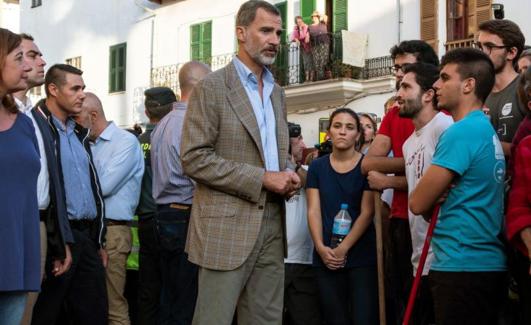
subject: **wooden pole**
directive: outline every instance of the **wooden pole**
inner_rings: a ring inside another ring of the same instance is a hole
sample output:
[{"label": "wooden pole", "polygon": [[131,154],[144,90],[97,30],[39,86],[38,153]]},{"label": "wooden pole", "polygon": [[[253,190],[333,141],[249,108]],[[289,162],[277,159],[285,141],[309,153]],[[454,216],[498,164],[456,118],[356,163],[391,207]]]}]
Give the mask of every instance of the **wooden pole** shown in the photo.
[{"label": "wooden pole", "polygon": [[375,192],[374,199],[374,221],[376,233],[377,262],[378,280],[379,313],[380,325],[386,325],[386,312],[385,303],[384,264],[383,241],[382,216],[382,206],[381,195],[379,192]]}]

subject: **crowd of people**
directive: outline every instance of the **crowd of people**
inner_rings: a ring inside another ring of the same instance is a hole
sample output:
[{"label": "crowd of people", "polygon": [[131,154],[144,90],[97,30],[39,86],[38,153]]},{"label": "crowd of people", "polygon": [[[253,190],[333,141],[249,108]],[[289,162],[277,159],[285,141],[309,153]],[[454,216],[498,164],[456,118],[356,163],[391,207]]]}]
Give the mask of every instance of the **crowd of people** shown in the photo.
[{"label": "crowd of people", "polygon": [[[531,53],[518,26],[509,20],[492,20],[481,23],[475,47],[450,50],[440,60],[431,46],[420,40],[404,41],[391,48],[397,92],[385,105],[385,114],[379,129],[373,116],[338,107],[330,116],[326,142],[317,149],[306,148],[300,125],[288,122],[284,93],[269,69],[279,49],[282,22],[277,8],[266,1],[246,1],[238,11],[235,30],[240,49],[229,65],[212,73],[203,62],[187,62],[179,71],[180,98],[169,88],[155,87],[145,91],[145,113],[150,122],[138,137],[108,120],[97,94],[86,92],[81,70],[66,64],[54,64],[45,72],[46,61],[32,36],[0,30],[0,324],[131,324],[130,313],[135,312],[137,324],[378,324],[382,316],[388,324],[402,324],[415,274],[420,281],[410,324],[531,324]],[[314,13],[314,24],[306,27],[299,16],[293,39],[301,43],[307,81],[318,77],[321,56],[328,50],[319,13]],[[138,309],[130,312],[124,293],[127,257],[132,247],[131,226],[134,215],[138,215],[139,256]],[[336,217],[341,210],[351,216],[351,226],[338,243]],[[44,84],[46,97],[33,105],[27,95],[30,89]],[[383,236],[377,235],[374,213],[383,214]],[[378,264],[378,240],[384,245],[384,264]],[[518,307],[512,309],[508,291],[518,296]],[[422,253],[426,242],[433,237],[427,256]]]}]

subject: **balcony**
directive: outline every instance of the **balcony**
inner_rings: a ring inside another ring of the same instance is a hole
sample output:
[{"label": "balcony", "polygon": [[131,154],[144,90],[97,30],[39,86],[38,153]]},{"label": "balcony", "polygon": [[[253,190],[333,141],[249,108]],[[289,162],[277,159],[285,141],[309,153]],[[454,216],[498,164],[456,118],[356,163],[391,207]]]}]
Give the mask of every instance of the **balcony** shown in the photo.
[{"label": "balcony", "polygon": [[472,47],[474,40],[474,38],[467,38],[469,39],[464,39],[452,41],[449,41],[445,44],[446,52],[453,49],[459,48],[463,48]]},{"label": "balcony", "polygon": [[[271,67],[277,83],[285,88],[288,112],[325,109],[340,106],[353,99],[373,93],[393,91],[395,84],[395,80],[391,72],[392,60],[390,56],[386,56],[367,59],[363,68],[342,64],[342,47],[341,34],[331,34],[331,42],[329,59],[326,65],[323,79],[314,81],[306,82],[303,69],[300,48],[296,43],[285,44],[280,47],[276,62]],[[153,86],[168,86],[178,93],[178,72],[182,64],[177,64],[154,68],[151,75]],[[230,53],[208,58],[205,63],[211,66],[212,70],[216,70],[225,66],[230,62],[234,54]]]}]

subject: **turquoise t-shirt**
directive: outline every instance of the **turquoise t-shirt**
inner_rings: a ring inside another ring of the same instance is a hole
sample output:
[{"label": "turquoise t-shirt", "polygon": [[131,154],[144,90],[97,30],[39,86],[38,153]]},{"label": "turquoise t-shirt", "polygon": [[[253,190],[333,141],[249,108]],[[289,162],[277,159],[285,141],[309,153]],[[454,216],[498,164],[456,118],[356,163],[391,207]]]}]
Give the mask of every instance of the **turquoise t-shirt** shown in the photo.
[{"label": "turquoise t-shirt", "polygon": [[450,191],[447,200],[443,203],[438,221],[435,228],[432,245],[435,258],[430,269],[437,271],[466,272],[506,271],[506,259],[502,243],[499,238],[503,224],[503,203],[505,163],[502,147],[490,122],[480,109],[470,113],[464,118],[451,126],[442,135],[434,153],[433,164],[450,170],[456,173],[454,180],[455,187]]}]

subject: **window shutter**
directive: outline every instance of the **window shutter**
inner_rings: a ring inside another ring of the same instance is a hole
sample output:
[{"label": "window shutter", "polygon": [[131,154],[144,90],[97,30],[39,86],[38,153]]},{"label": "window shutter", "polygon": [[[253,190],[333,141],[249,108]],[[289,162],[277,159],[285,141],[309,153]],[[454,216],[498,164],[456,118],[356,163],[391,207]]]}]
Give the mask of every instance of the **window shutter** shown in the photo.
[{"label": "window shutter", "polygon": [[348,4],[347,0],[334,0],[333,5],[333,32],[337,32],[341,30],[348,30],[348,21],[347,8]]},{"label": "window shutter", "polygon": [[190,27],[191,35],[191,52],[190,54],[191,60],[200,60],[201,56],[201,27],[198,23],[198,25],[193,25]]},{"label": "window shutter", "polygon": [[126,45],[124,44],[124,45],[119,47],[117,53],[117,86],[116,90],[123,91],[125,90],[126,81],[125,83],[126,73]]},{"label": "window shutter", "polygon": [[315,0],[300,0],[300,5],[301,7],[300,14],[303,18],[304,22],[307,24],[312,24],[312,21],[311,16],[316,7],[316,5]]},{"label": "window shutter", "polygon": [[435,49],[436,53],[438,48],[437,31],[437,0],[422,0],[421,3],[421,39],[425,41]]},{"label": "window shutter", "polygon": [[468,36],[473,37],[478,30],[478,26],[483,22],[492,19],[491,14],[491,8],[492,0],[468,0]]},{"label": "window shutter", "polygon": [[115,47],[111,47],[110,51],[109,66],[109,91],[112,92],[116,89],[115,81],[116,79],[116,68],[117,56],[117,52]]},{"label": "window shutter", "polygon": [[212,32],[212,22],[210,21],[202,24],[201,25],[201,61],[210,64],[211,62],[212,50],[211,52]]}]

